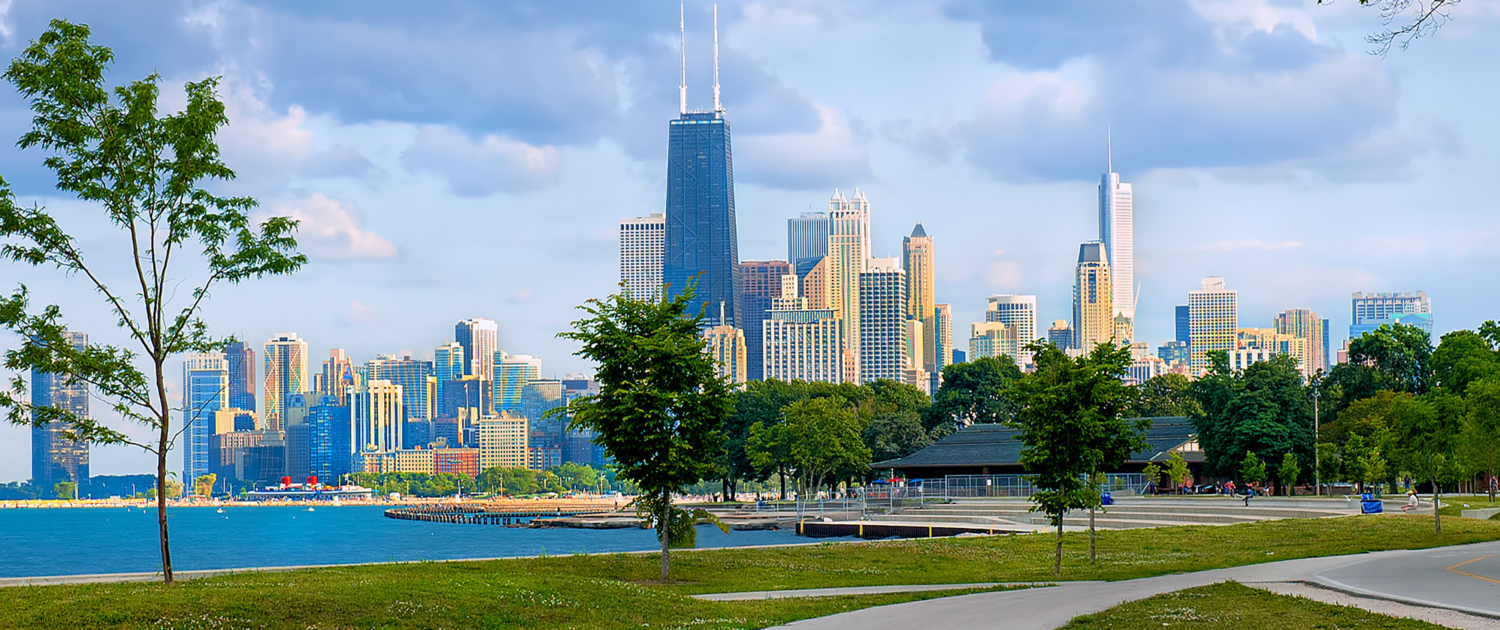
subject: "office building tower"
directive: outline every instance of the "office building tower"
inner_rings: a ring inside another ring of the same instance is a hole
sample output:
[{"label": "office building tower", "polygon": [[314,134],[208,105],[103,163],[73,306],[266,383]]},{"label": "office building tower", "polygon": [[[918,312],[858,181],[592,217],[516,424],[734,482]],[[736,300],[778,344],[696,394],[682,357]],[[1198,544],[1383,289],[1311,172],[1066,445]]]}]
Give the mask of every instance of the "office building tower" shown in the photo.
[{"label": "office building tower", "polygon": [[[68,439],[67,434],[73,426],[66,422],[51,422],[39,425],[38,410],[32,410],[32,484],[46,492],[51,492],[57,482],[68,481],[81,485],[89,479],[89,448],[87,443]],[[33,370],[30,384],[31,403],[34,408],[49,407],[62,410],[80,418],[89,418],[89,388],[86,382],[63,375]],[[64,339],[77,350],[83,350],[88,345],[86,333],[65,332]]]},{"label": "office building tower", "polygon": [[1415,326],[1432,335],[1432,314],[1430,301],[1424,291],[1418,291],[1414,293],[1352,293],[1352,323],[1349,330],[1349,336],[1352,340],[1377,329],[1382,325],[1392,325],[1401,324]]},{"label": "office building tower", "polygon": [[627,294],[637,299],[655,301],[660,300],[663,275],[666,215],[662,213],[653,213],[648,216],[621,220],[619,227],[619,252],[620,280]]},{"label": "office building tower", "polygon": [[1075,347],[1086,353],[1091,352],[1097,344],[1110,342],[1114,334],[1114,314],[1111,270],[1106,256],[1104,244],[1098,241],[1090,241],[1081,245],[1075,278],[1074,292],[1073,325]]},{"label": "office building tower", "polygon": [[807,300],[806,307],[817,309],[833,309],[830,291],[829,267],[831,263],[828,257],[798,260],[796,269],[800,287],[799,295]]},{"label": "office building tower", "polygon": [[436,381],[433,362],[415,359],[408,355],[398,357],[390,355],[378,355],[376,359],[367,362],[366,367],[367,377],[372,380],[386,380],[402,387],[404,419],[432,419],[434,415],[434,404],[436,400]]},{"label": "office building tower", "polygon": [[433,420],[409,419],[403,422],[402,437],[403,444],[409,448],[421,448],[426,447],[434,442],[433,431]]},{"label": "office building tower", "polygon": [[[861,364],[858,357],[861,347],[859,335],[861,322],[860,275],[867,270],[870,256],[870,214],[869,201],[857,189],[853,198],[847,198],[836,190],[830,201],[830,229],[827,280],[829,302],[827,307],[838,311],[844,326],[842,336],[846,345],[844,361],[846,369],[857,372]],[[854,382],[860,382],[858,375],[854,374]]]},{"label": "office building tower", "polygon": [[478,424],[479,464],[481,472],[493,468],[528,468],[529,434],[528,421],[524,418],[505,413],[498,417],[481,419]]},{"label": "office building tower", "polygon": [[1019,338],[1014,327],[999,321],[988,321],[972,323],[967,356],[971,361],[986,357],[1003,358],[1015,363],[1019,366],[1023,365],[1017,358],[1019,351]]},{"label": "office building tower", "polygon": [[788,262],[793,265],[798,265],[805,261],[815,260],[827,256],[830,233],[830,223],[828,214],[821,212],[805,212],[799,217],[788,219]]},{"label": "office building tower", "polygon": [[284,431],[263,429],[251,431],[239,431],[214,434],[210,441],[210,471],[220,479],[233,479],[260,485],[276,483],[285,472],[286,466],[285,457],[286,451]]},{"label": "office building tower", "polygon": [[[792,273],[791,265],[785,261],[747,261],[741,263],[741,305],[744,310],[741,327],[746,343],[744,347],[759,349],[761,345],[763,323],[772,308],[772,301],[781,296],[781,278]],[[759,351],[747,353],[746,378],[750,380],[761,380],[763,376],[762,357]]]},{"label": "office building tower", "polygon": [[1061,350],[1067,350],[1074,347],[1073,338],[1073,331],[1067,320],[1054,320],[1048,331],[1047,339],[1050,344]]},{"label": "office building tower", "polygon": [[257,390],[258,374],[256,370],[256,354],[251,346],[242,342],[228,344],[225,353],[229,375],[227,397],[228,407],[253,411],[257,409]]},{"label": "office building tower", "polygon": [[354,393],[352,400],[352,412],[354,429],[352,443],[358,453],[381,453],[403,449],[403,427],[402,387],[389,381],[378,379],[367,380],[362,389]]},{"label": "office building tower", "polygon": [[1140,385],[1153,378],[1167,373],[1168,367],[1166,363],[1158,357],[1148,357],[1135,358],[1127,368],[1125,377],[1122,381],[1127,385]]},{"label": "office building tower", "polygon": [[1290,309],[1277,316],[1275,323],[1275,329],[1278,334],[1289,337],[1303,339],[1303,351],[1307,354],[1302,358],[1306,373],[1310,375],[1330,369],[1326,350],[1327,346],[1325,320],[1318,317],[1316,313],[1308,309]]},{"label": "office building tower", "polygon": [[521,395],[525,384],[541,378],[542,362],[539,358],[528,355],[512,355],[502,351],[494,356],[493,392],[494,408],[495,412],[511,412],[517,414],[521,414]]},{"label": "office building tower", "polygon": [[1189,307],[1186,305],[1180,305],[1175,307],[1175,331],[1174,340],[1181,342],[1185,344],[1190,343],[1190,320]]},{"label": "office building tower", "polygon": [[1236,350],[1238,330],[1237,307],[1237,291],[1226,289],[1223,277],[1204,277],[1199,290],[1189,292],[1188,296],[1190,323],[1190,372],[1192,376],[1200,376],[1207,367],[1209,353],[1220,351],[1227,353]]},{"label": "office building tower", "polygon": [[464,376],[476,376],[482,380],[491,380],[493,372],[495,352],[499,350],[498,343],[498,326],[494,320],[479,318],[462,320],[455,325],[455,340],[463,348],[464,356],[468,361],[464,371]]},{"label": "office building tower", "polygon": [[794,297],[798,292],[795,287],[796,277],[784,278],[783,297],[776,300],[764,328],[761,352],[763,356],[764,378],[777,380],[840,383],[844,379],[842,325],[834,310],[809,308],[806,298]]},{"label": "office building tower", "polygon": [[1173,340],[1164,343],[1158,349],[1158,358],[1162,359],[1169,367],[1180,365],[1186,366],[1191,364],[1190,342]]},{"label": "office building tower", "polygon": [[1236,333],[1236,349],[1229,353],[1229,368],[1236,370],[1241,370],[1254,363],[1266,360],[1273,356],[1282,355],[1291,357],[1296,360],[1297,370],[1306,378],[1313,373],[1309,368],[1311,353],[1310,338],[1281,333],[1278,326],[1265,328],[1240,328]]},{"label": "office building tower", "polygon": [[728,383],[737,385],[747,381],[748,365],[747,336],[743,330],[729,325],[717,325],[704,330],[701,335],[706,345],[706,351],[714,358],[718,376]]},{"label": "office building tower", "polygon": [[441,416],[447,413],[443,405],[446,398],[445,387],[448,382],[460,380],[464,377],[464,368],[467,363],[462,346],[456,342],[449,342],[435,348],[434,353],[433,369],[436,382],[434,406],[434,417]]},{"label": "office building tower", "polygon": [[[1020,295],[1003,294],[990,296],[985,316],[987,322],[999,322],[1007,324],[1012,330],[1016,345],[1014,353],[1010,355],[1021,368],[1033,362],[1033,353],[1025,347],[1038,339],[1037,330],[1037,297],[1033,295]],[[970,357],[976,356],[971,352]]]},{"label": "office building tower", "polygon": [[308,422],[311,406],[315,405],[319,397],[315,394],[295,394],[288,397],[285,431],[285,475],[290,477],[295,482],[301,482],[311,475],[311,427]]},{"label": "office building tower", "polygon": [[696,281],[696,290],[688,312],[711,314],[716,305],[724,304],[726,322],[733,327],[742,325],[743,312],[738,301],[741,294],[730,127],[718,97],[717,47],[715,43],[715,69],[714,106],[711,111],[688,111],[686,101],[684,37],[683,78],[680,90],[679,117],[669,123],[665,244],[664,280],[669,295],[676,295],[691,281]]},{"label": "office building tower", "polygon": [[310,446],[309,475],[316,476],[325,483],[336,484],[349,472],[351,459],[354,453],[352,420],[349,406],[339,404],[338,398],[325,395],[319,397],[316,404],[308,409],[309,442]]},{"label": "office building tower", "polygon": [[935,335],[937,327],[934,318],[935,297],[934,244],[933,239],[927,235],[922,225],[918,222],[909,236],[903,237],[903,251],[902,266],[907,272],[906,312],[908,317],[922,322],[922,338],[916,342],[922,346],[924,361],[920,368],[928,372],[941,370],[936,354],[936,342]]},{"label": "office building tower", "polygon": [[264,407],[261,414],[261,423],[266,429],[279,431],[284,428],[286,400],[289,395],[308,392],[311,381],[309,375],[307,342],[296,335],[295,331],[278,334],[264,344],[265,381],[264,388]]},{"label": "office building tower", "polygon": [[938,375],[943,367],[953,364],[952,311],[951,304],[935,304],[934,309],[934,321],[935,331],[934,335],[936,360],[938,364]]},{"label": "office building tower", "polygon": [[1107,172],[1102,178],[1099,188],[1099,239],[1105,249],[1111,277],[1113,311],[1109,314],[1111,318],[1122,314],[1133,321],[1135,315],[1133,265],[1133,194],[1131,184],[1122,182],[1112,168],[1112,147]]},{"label": "office building tower", "polygon": [[320,379],[321,387],[316,390],[320,395],[331,396],[336,399],[338,405],[349,407],[349,399],[353,392],[362,386],[364,377],[359,371],[343,349],[335,348],[330,350],[330,357],[323,362],[321,370],[322,375]]},{"label": "office building tower", "polygon": [[931,394],[929,378],[930,373],[923,366],[929,364],[925,359],[923,341],[925,337],[923,324],[922,320],[909,318],[904,322],[905,328],[905,346],[903,350],[904,364],[901,382],[917,387],[925,393]]},{"label": "office building tower", "polygon": [[1122,347],[1130,346],[1133,342],[1134,338],[1132,318],[1126,316],[1122,313],[1115,315],[1112,321],[1112,338],[1116,344]]},{"label": "office building tower", "polygon": [[466,376],[458,380],[448,382],[444,389],[444,398],[440,403],[440,411],[437,415],[441,418],[458,418],[462,415],[474,418],[491,414],[494,407],[494,388],[490,379],[482,379],[472,376]]},{"label": "office building tower", "polygon": [[232,377],[226,353],[210,352],[206,353],[188,353],[183,358],[183,465],[182,480],[185,486],[191,488],[193,481],[209,472],[210,466],[209,454],[211,437],[214,433],[214,418],[218,412],[229,408],[229,394]]},{"label": "office building tower", "polygon": [[532,427],[544,427],[551,431],[560,433],[563,427],[560,419],[555,418],[549,419],[545,417],[548,412],[565,404],[563,381],[555,379],[537,379],[529,382],[523,387],[521,397],[521,415],[529,420]]},{"label": "office building tower", "polygon": [[860,319],[859,327],[858,382],[866,383],[882,380],[902,381],[905,367],[906,329],[905,320],[906,274],[893,258],[878,258],[870,260],[867,272],[859,274],[858,310]]}]

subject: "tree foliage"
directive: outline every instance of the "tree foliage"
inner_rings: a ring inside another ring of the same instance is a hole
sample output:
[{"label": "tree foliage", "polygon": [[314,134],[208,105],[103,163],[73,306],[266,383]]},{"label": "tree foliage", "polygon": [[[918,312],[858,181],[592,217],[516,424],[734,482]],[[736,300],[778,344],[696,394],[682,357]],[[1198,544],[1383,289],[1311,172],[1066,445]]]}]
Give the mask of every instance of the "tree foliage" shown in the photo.
[{"label": "tree foliage", "polygon": [[1466,330],[1458,330],[1443,335],[1437,348],[1432,354],[1431,365],[1434,385],[1452,393],[1463,395],[1471,383],[1494,376],[1500,376],[1500,357],[1491,341],[1477,332]]},{"label": "tree foliage", "polygon": [[[92,342],[79,348],[67,342],[61,308],[52,304],[33,311],[25,285],[0,302],[0,323],[20,337],[19,347],[6,353],[6,367],[18,373],[0,399],[0,406],[12,424],[64,422],[66,438],[92,443],[133,445],[157,456],[157,486],[168,486],[166,459],[182,429],[171,424],[175,410],[168,395],[166,361],[174,354],[220,350],[227,340],[212,337],[201,310],[213,285],[293,272],[307,261],[295,251],[295,221],[280,216],[252,226],[248,213],[257,203],[248,197],[218,197],[205,187],[206,182],[234,179],[234,172],[221,161],[215,134],[228,121],[213,78],[186,84],[183,110],[161,116],[157,74],[111,89],[104,78],[115,57],[110,49],[90,43],[90,28],[57,19],[8,66],[5,77],[30,102],[33,127],[17,142],[20,149],[41,149],[49,155],[42,161],[56,176],[58,189],[95,208],[129,243],[112,242],[94,252],[73,237],[51,212],[40,206],[18,206],[8,185],[0,179],[0,256],[25,265],[52,267],[96,290],[130,341],[125,347]],[[93,396],[109,402],[113,414],[75,415],[59,407],[31,407],[21,373],[32,369],[87,382]],[[158,498],[158,531],[165,583],[173,582],[165,495]],[[154,439],[138,441],[100,419],[113,415],[153,429]],[[130,279],[125,287],[109,284],[105,279],[121,272]]]},{"label": "tree foliage", "polygon": [[927,428],[947,431],[971,424],[989,424],[1010,422],[1017,414],[1017,405],[1004,393],[1022,377],[1022,373],[1009,357],[982,357],[972,361],[945,366],[942,371],[942,382],[924,419]]},{"label": "tree foliage", "polygon": [[1432,360],[1433,350],[1428,333],[1417,326],[1401,324],[1383,324],[1378,328],[1350,341],[1349,350],[1349,362],[1369,365],[1387,377],[1390,389],[1415,394],[1425,394],[1432,386]]},{"label": "tree foliage", "polygon": [[[1403,394],[1392,400],[1388,412],[1392,420],[1392,444],[1395,456],[1402,467],[1433,484],[1435,504],[1440,501],[1441,489],[1439,478],[1456,455],[1458,437],[1462,429],[1462,417],[1453,412],[1454,402],[1446,396],[1433,400]],[[1434,515],[1436,532],[1441,534],[1441,523],[1435,508]]]},{"label": "tree foliage", "polygon": [[1127,413],[1134,417],[1190,417],[1201,414],[1201,406],[1193,395],[1191,389],[1191,381],[1185,375],[1168,373],[1156,376],[1135,387],[1136,396]]},{"label": "tree foliage", "polygon": [[1286,356],[1276,356],[1266,361],[1254,363],[1238,373],[1229,369],[1226,355],[1221,352],[1210,353],[1210,368],[1204,376],[1192,384],[1192,391],[1202,406],[1202,413],[1192,418],[1206,459],[1206,467],[1211,474],[1231,476],[1238,472],[1245,453],[1249,451],[1276,462],[1287,452],[1310,460],[1313,456],[1312,433],[1312,407],[1309,391],[1304,385],[1293,358]]},{"label": "tree foliage", "polygon": [[[1465,418],[1463,440],[1465,454],[1471,464],[1477,469],[1484,472],[1493,480],[1500,471],[1500,377],[1490,377],[1471,384],[1467,390],[1467,412]],[[1495,491],[1489,490],[1491,502],[1495,501]]]}]

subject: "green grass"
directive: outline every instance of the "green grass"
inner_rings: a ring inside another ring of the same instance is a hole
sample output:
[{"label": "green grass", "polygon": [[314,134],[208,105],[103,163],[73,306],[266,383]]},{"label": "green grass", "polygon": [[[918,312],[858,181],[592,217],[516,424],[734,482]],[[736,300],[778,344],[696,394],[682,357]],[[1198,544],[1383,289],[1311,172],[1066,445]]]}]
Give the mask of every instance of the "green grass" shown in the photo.
[{"label": "green grass", "polygon": [[1164,628],[1252,628],[1259,630],[1356,629],[1438,630],[1444,627],[1421,621],[1389,617],[1355,608],[1327,604],[1303,598],[1280,595],[1230,582],[1217,584],[1175,592],[1124,604],[1097,614],[1080,616],[1072,620],[1063,630],[1160,630]]},{"label": "green grass", "polygon": [[[186,582],[170,588],[154,584],[51,586],[5,589],[0,604],[0,628],[432,628],[455,627],[498,628],[755,628],[862,607],[936,596],[940,594],[743,602],[704,602],[684,596],[693,593],[878,585],[1052,580],[1050,534],[815,545],[781,548],[704,550],[674,553],[672,584],[656,585],[658,557],[649,553],[330,568],[281,573],[247,573]],[[1397,548],[1417,548],[1500,539],[1500,522],[1445,518],[1443,536],[1433,535],[1430,517],[1396,515],[1100,532],[1100,564],[1088,566],[1086,535],[1067,535],[1064,579],[1123,579],[1304,557]]]},{"label": "green grass", "polygon": [[[1490,502],[1487,496],[1483,495],[1473,496],[1469,495],[1455,496],[1444,495],[1442,499],[1443,506],[1439,510],[1440,515],[1460,517],[1462,511],[1468,509],[1479,509],[1500,507],[1500,502]],[[1427,514],[1431,516],[1431,507],[1430,503],[1425,506]]]}]

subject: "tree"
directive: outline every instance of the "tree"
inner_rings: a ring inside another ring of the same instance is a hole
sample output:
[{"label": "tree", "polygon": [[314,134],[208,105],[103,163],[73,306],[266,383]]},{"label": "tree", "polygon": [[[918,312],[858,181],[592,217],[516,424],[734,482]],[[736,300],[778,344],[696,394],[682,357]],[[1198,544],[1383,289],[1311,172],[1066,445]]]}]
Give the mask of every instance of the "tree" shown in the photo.
[{"label": "tree", "polygon": [[[1465,420],[1463,438],[1464,450],[1470,462],[1493,479],[1497,476],[1497,466],[1500,462],[1500,377],[1490,377],[1470,385],[1466,394],[1467,412]],[[1487,484],[1490,501],[1496,501],[1496,493],[1492,484]]]},{"label": "tree", "polygon": [[[22,264],[56,267],[64,277],[81,277],[100,294],[132,345],[128,348],[92,343],[76,347],[68,342],[60,308],[52,304],[33,314],[25,285],[0,302],[0,323],[22,338],[20,348],[6,352],[6,367],[17,372],[38,370],[84,381],[94,396],[111,401],[113,415],[151,428],[155,438],[141,442],[93,417],[82,417],[54,407],[31,407],[20,375],[0,397],[8,421],[18,424],[64,422],[66,438],[88,443],[134,445],[156,456],[158,487],[168,487],[167,457],[182,429],[173,426],[166,363],[174,354],[221,350],[227,341],[211,337],[201,311],[213,285],[293,272],[307,261],[295,251],[295,221],[275,217],[253,227],[248,216],[256,201],[245,197],[218,197],[202,186],[209,180],[232,180],[235,173],[221,162],[215,134],[228,121],[213,78],[186,84],[184,108],[179,112],[159,117],[158,74],[111,89],[105,83],[106,70],[113,60],[111,49],[89,43],[89,27],[58,20],[9,65],[5,76],[31,104],[34,124],[17,145],[49,151],[43,163],[56,174],[58,189],[103,210],[104,218],[129,237],[129,248],[112,242],[100,251],[86,251],[45,208],[18,206],[7,184],[0,180],[0,235],[8,240],[0,255]],[[173,583],[165,492],[157,496],[158,528],[164,583]],[[111,286],[105,280],[117,270],[130,278],[128,289]]]},{"label": "tree", "polygon": [[1293,357],[1281,355],[1251,365],[1239,372],[1230,371],[1225,353],[1210,353],[1210,367],[1208,373],[1192,385],[1192,391],[1202,406],[1202,414],[1193,418],[1210,472],[1222,475],[1233,475],[1245,452],[1252,451],[1275,462],[1288,451],[1309,460],[1313,454],[1312,404]]},{"label": "tree", "polygon": [[1388,464],[1379,447],[1366,449],[1357,459],[1357,467],[1360,472],[1361,491],[1374,486],[1374,492],[1378,494],[1385,481],[1389,479]]},{"label": "tree", "polygon": [[1156,462],[1149,462],[1143,469],[1142,476],[1152,488],[1158,487],[1162,476],[1163,470]]},{"label": "tree", "polygon": [[596,362],[600,393],[576,399],[565,407],[571,416],[570,429],[592,429],[621,476],[637,484],[645,504],[651,508],[661,545],[661,580],[668,581],[673,510],[671,496],[682,488],[718,474],[717,461],[723,447],[722,425],[733,412],[734,398],[728,385],[717,374],[717,367],[698,332],[702,316],[688,311],[695,287],[690,283],[677,296],[656,301],[638,300],[623,293],[590,300],[580,307],[588,316],[573,322],[574,329],[559,336],[583,344],[577,355]]},{"label": "tree", "polygon": [[951,429],[971,424],[1004,423],[1013,419],[1017,413],[1016,404],[1002,394],[1023,375],[1009,357],[981,357],[973,361],[945,366],[942,371],[942,383],[926,415],[925,424],[929,430],[937,428]]},{"label": "tree", "polygon": [[[1405,51],[1412,41],[1435,32],[1449,17],[1449,9],[1462,0],[1430,0],[1415,3],[1410,0],[1358,0],[1360,6],[1377,6],[1386,27],[1382,32],[1366,36],[1366,42],[1372,45],[1372,53],[1382,56],[1386,55],[1394,44]],[[1332,4],[1334,0],[1318,0],[1318,4]],[[1416,9],[1408,19],[1407,14],[1412,7]],[[1392,25],[1400,21],[1401,25],[1393,29]]]},{"label": "tree", "polygon": [[1135,387],[1137,397],[1127,413],[1136,417],[1157,417],[1176,416],[1189,417],[1201,414],[1202,410],[1197,400],[1192,396],[1190,379],[1180,374],[1163,374],[1152,378]]},{"label": "tree", "polygon": [[1416,326],[1401,324],[1383,324],[1378,328],[1350,341],[1349,348],[1349,362],[1370,365],[1388,377],[1393,390],[1416,394],[1424,394],[1430,389],[1432,382],[1432,348],[1429,333]]},{"label": "tree", "polygon": [[863,404],[860,408],[860,414],[863,419],[869,413],[864,432],[865,443],[871,454],[871,461],[880,462],[904,457],[931,444],[931,440],[923,427],[920,415],[908,412],[902,412],[881,408],[869,412]]},{"label": "tree", "polygon": [[868,470],[871,454],[863,442],[861,421],[844,400],[837,398],[818,398],[793,403],[786,408],[782,427],[790,459],[797,472],[799,490],[815,492],[836,473],[843,470]]},{"label": "tree", "polygon": [[1301,470],[1298,464],[1296,455],[1289,452],[1284,454],[1280,464],[1277,469],[1277,476],[1283,486],[1286,490],[1288,496],[1294,496],[1294,486],[1301,473]]},{"label": "tree", "polygon": [[1343,460],[1338,445],[1331,442],[1321,442],[1317,445],[1318,459],[1318,474],[1323,483],[1331,483],[1340,478],[1343,468]]},{"label": "tree", "polygon": [[1190,481],[1192,476],[1189,466],[1179,453],[1173,451],[1169,457],[1166,469],[1166,473],[1175,491]]},{"label": "tree", "polygon": [[[1392,419],[1392,437],[1399,463],[1406,469],[1432,483],[1434,495],[1434,519],[1436,532],[1441,534],[1441,523],[1437,507],[1440,503],[1441,488],[1439,484],[1439,477],[1444,467],[1455,455],[1458,436],[1462,428],[1462,417],[1446,410],[1440,413],[1433,403],[1418,397],[1404,395],[1393,400],[1389,412]],[[1448,408],[1452,402],[1439,400],[1437,404]]]},{"label": "tree", "polygon": [[195,495],[207,497],[211,496],[217,480],[217,475],[213,473],[209,473],[195,478],[193,486]]},{"label": "tree", "polygon": [[[1132,453],[1145,447],[1143,435],[1150,420],[1125,418],[1123,412],[1131,399],[1120,379],[1131,361],[1128,350],[1109,344],[1099,344],[1087,355],[1073,359],[1051,344],[1032,343],[1027,349],[1033,351],[1037,371],[1016,381],[1008,393],[1019,407],[1016,422],[1020,430],[1021,464],[1032,476],[1034,510],[1048,514],[1058,530],[1054,558],[1054,575],[1060,575],[1064,514],[1073,509],[1094,509],[1101,503],[1095,476],[1119,466]],[[1094,559],[1094,538],[1091,526],[1091,563]]]},{"label": "tree", "polygon": [[78,485],[71,481],[60,481],[53,486],[54,495],[61,499],[66,499],[77,500]]},{"label": "tree", "polygon": [[1267,477],[1267,471],[1265,463],[1252,451],[1246,451],[1245,456],[1240,465],[1239,472],[1242,481],[1247,485],[1254,483],[1259,483],[1265,481]]},{"label": "tree", "polygon": [[786,479],[795,465],[791,450],[791,442],[785,427],[780,423],[769,425],[758,422],[751,426],[744,447],[751,464],[759,470],[774,471],[780,479],[780,489],[779,498],[784,501],[787,497]]},{"label": "tree", "polygon": [[1491,376],[1500,375],[1500,353],[1496,352],[1490,341],[1480,334],[1470,330],[1458,330],[1443,335],[1437,348],[1433,352],[1431,361],[1434,385],[1452,393],[1463,395],[1471,383]]}]

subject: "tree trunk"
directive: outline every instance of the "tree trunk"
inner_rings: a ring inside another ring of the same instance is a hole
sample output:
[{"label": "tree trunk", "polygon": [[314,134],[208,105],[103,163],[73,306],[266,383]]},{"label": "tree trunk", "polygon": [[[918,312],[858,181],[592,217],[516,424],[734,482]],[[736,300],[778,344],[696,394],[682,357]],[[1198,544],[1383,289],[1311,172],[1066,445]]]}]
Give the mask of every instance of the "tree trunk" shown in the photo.
[{"label": "tree trunk", "polygon": [[785,470],[778,471],[778,476],[780,484],[780,493],[779,500],[784,501],[786,500],[786,481]]},{"label": "tree trunk", "polygon": [[165,446],[170,438],[169,433],[169,427],[163,422],[161,429],[161,439],[157,460],[157,502],[160,548],[164,583],[170,585],[174,580],[169,541],[167,509],[167,451]]},{"label": "tree trunk", "polygon": [[660,528],[661,552],[660,564],[661,574],[661,581],[666,584],[669,580],[669,552],[672,511],[670,492],[663,492],[662,513],[658,520],[658,524]]},{"label": "tree trunk", "polygon": [[1435,478],[1435,474],[1429,476],[1433,486],[1434,495],[1433,500],[1434,505],[1433,509],[1436,534],[1441,535],[1441,523],[1439,511],[1440,505],[1440,488]]},{"label": "tree trunk", "polygon": [[1089,511],[1089,533],[1090,555],[1090,565],[1096,564],[1096,548],[1095,525],[1095,508],[1091,507]]},{"label": "tree trunk", "polygon": [[1056,514],[1057,532],[1057,536],[1055,545],[1054,564],[1053,576],[1059,576],[1061,569],[1063,538],[1063,513]]}]

